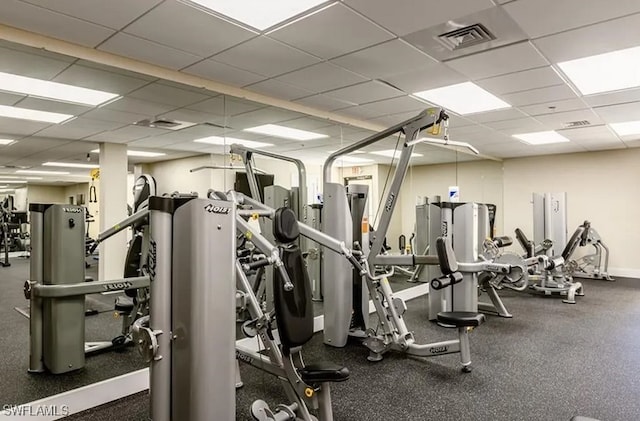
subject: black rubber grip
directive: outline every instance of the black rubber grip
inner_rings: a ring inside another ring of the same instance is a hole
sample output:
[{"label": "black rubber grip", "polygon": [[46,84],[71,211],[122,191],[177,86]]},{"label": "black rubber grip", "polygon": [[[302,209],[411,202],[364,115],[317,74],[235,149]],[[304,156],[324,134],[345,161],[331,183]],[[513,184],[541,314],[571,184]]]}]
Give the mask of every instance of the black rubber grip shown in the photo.
[{"label": "black rubber grip", "polygon": [[261,259],[256,261],[246,264],[246,267],[251,270],[252,270],[267,266],[271,263],[268,259]]},{"label": "black rubber grip", "polygon": [[511,237],[505,236],[498,236],[500,237],[495,237],[493,240],[497,247],[505,247],[509,246],[513,244],[513,241]]}]

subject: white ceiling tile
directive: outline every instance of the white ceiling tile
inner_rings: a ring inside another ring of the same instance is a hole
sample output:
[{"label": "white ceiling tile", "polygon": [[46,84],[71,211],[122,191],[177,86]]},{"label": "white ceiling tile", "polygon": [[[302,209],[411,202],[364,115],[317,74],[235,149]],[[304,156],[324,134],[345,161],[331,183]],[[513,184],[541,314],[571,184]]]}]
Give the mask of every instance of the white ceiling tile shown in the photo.
[{"label": "white ceiling tile", "polygon": [[92,68],[74,64],[55,77],[53,80],[60,83],[64,83],[91,89],[100,90],[124,95],[149,83],[148,81],[141,79],[122,75],[117,73],[109,72]]},{"label": "white ceiling tile", "polygon": [[204,137],[217,135],[220,136],[225,134],[226,130],[222,128],[205,125],[197,125],[180,130],[171,132],[158,136],[154,136],[148,139],[155,139],[159,142],[164,142],[165,145],[173,144],[181,142],[190,142],[196,139]]},{"label": "white ceiling tile", "polygon": [[358,75],[326,62],[318,64],[278,77],[277,79],[283,82],[288,83],[317,92],[322,92],[343,87],[365,81],[366,79]]},{"label": "white ceiling tile", "polygon": [[130,125],[111,131],[107,131],[87,137],[87,140],[99,142],[124,143],[146,137],[155,136],[166,133],[166,130],[157,129],[132,125]]},{"label": "white ceiling tile", "polygon": [[410,69],[427,68],[436,64],[436,60],[428,56],[417,49],[400,40],[393,40],[334,59],[332,62],[357,73],[374,78],[385,78],[392,75],[406,72],[406,69]]},{"label": "white ceiling tile", "polygon": [[13,105],[25,97],[21,95],[12,94],[1,92],[0,93],[0,105]]},{"label": "white ceiling tile", "polygon": [[404,96],[396,98],[384,100],[342,110],[338,113],[358,118],[371,119],[389,114],[396,114],[401,112],[416,111],[416,116],[419,111],[428,108],[428,106],[422,102],[414,99],[408,96]]},{"label": "white ceiling tile", "polygon": [[210,145],[205,144],[201,143],[186,142],[184,143],[179,143],[171,145],[166,146],[165,148],[170,150],[185,151],[199,152],[207,149]]},{"label": "white ceiling tile", "polygon": [[265,79],[265,77],[248,71],[209,59],[197,63],[182,70],[183,72],[203,77],[209,79],[235,86],[245,86]]},{"label": "white ceiling tile", "polygon": [[614,141],[587,143],[581,143],[581,145],[585,150],[590,151],[615,150],[613,149],[624,149],[632,147],[636,147],[640,146],[640,141],[630,142],[623,142],[619,140]]},{"label": "white ceiling tile", "polygon": [[555,130],[562,129],[565,123],[580,121],[588,121],[593,125],[602,124],[603,122],[599,116],[590,109],[585,109],[583,110],[579,110],[564,112],[558,112],[535,116],[536,119],[548,127]]},{"label": "white ceiling tile", "polygon": [[475,80],[529,69],[548,65],[546,59],[538,53],[534,47],[528,42],[523,42],[463,57],[450,60],[446,64],[455,70]]},{"label": "white ceiling tile", "polygon": [[519,134],[547,130],[547,128],[540,122],[532,118],[523,118],[521,119],[505,120],[503,121],[486,123],[487,126],[508,135]]},{"label": "white ceiling tile", "polygon": [[355,104],[342,101],[335,98],[320,94],[314,95],[297,100],[295,102],[305,105],[323,110],[331,111],[355,105]]},{"label": "white ceiling tile", "polygon": [[628,89],[626,90],[587,96],[583,97],[584,102],[593,107],[619,104],[640,101],[640,88],[635,89]]},{"label": "white ceiling tile", "polygon": [[314,93],[290,84],[284,83],[274,79],[270,79],[246,87],[246,89],[266,95],[285,100],[292,100],[308,96]]},{"label": "white ceiling tile", "polygon": [[107,109],[151,116],[155,116],[167,112],[178,107],[175,106],[148,101],[130,97],[125,97],[101,107]]},{"label": "white ceiling tile", "polygon": [[416,116],[416,111],[408,111],[410,112],[405,112],[394,114],[386,115],[372,119],[368,120],[368,121],[385,126],[390,127],[394,125],[398,124],[411,118]]},{"label": "white ceiling tile", "polygon": [[47,128],[38,133],[39,136],[44,136],[53,138],[76,139],[80,139],[105,131],[114,130],[123,126],[122,123],[102,121],[80,117],[63,124],[54,125]]},{"label": "white ceiling tile", "polygon": [[120,111],[102,107],[90,111],[82,115],[82,117],[92,119],[125,124],[132,124],[137,121],[153,116],[155,114],[148,115],[135,113],[128,111]]},{"label": "white ceiling tile", "polygon": [[551,113],[552,112],[561,112],[577,110],[587,108],[587,105],[579,98],[574,98],[572,99],[555,101],[520,107],[522,111],[532,116]]},{"label": "white ceiling tile", "polygon": [[422,0],[396,0],[392,2],[385,0],[345,0],[345,3],[400,36],[404,35],[473,13],[494,6],[490,0],[458,0],[443,2],[434,2]]},{"label": "white ceiling tile", "polygon": [[131,147],[158,148],[163,148],[170,145],[177,143],[177,141],[173,139],[169,138],[164,138],[164,136],[159,136],[155,137],[151,137],[133,141],[128,143]]},{"label": "white ceiling tile", "polygon": [[606,123],[616,123],[621,122],[636,121],[640,120],[640,102],[633,103],[629,103],[613,105],[609,106],[597,107],[593,109]]},{"label": "white ceiling tile", "polygon": [[436,64],[425,68],[415,69],[408,72],[385,77],[384,80],[410,94],[422,91],[441,87],[468,81],[467,77],[462,75],[443,64]]},{"label": "white ceiling tile", "polygon": [[49,80],[69,66],[70,62],[66,61],[64,56],[60,56],[60,60],[45,57],[23,51],[19,51],[12,48],[0,48],[0,71],[40,79]]},{"label": "white ceiling tile", "polygon": [[32,97],[27,97],[15,105],[24,108],[50,112],[55,112],[77,116],[92,109],[92,107],[43,99]]},{"label": "white ceiling tile", "polygon": [[541,88],[504,95],[502,97],[506,102],[513,106],[521,106],[544,103],[553,101],[557,101],[577,98],[575,94],[568,85],[559,85],[556,86]]},{"label": "white ceiling tile", "polygon": [[95,47],[116,32],[105,27],[26,3],[16,0],[2,0],[0,4],[0,22],[15,27],[86,46]]},{"label": "white ceiling tile", "polygon": [[336,98],[340,100],[356,104],[362,104],[405,95],[403,92],[378,81],[371,81],[331,91],[326,92],[325,95]]},{"label": "white ceiling tile", "polygon": [[228,125],[235,130],[239,130],[251,127],[265,124],[278,123],[298,118],[304,115],[295,112],[273,107],[268,107],[257,110],[237,115],[228,119]]},{"label": "white ceiling tile", "polygon": [[164,119],[176,120],[194,123],[203,123],[208,122],[219,121],[220,116],[216,116],[211,114],[198,111],[192,110],[185,108],[173,110],[166,113],[162,113],[157,117]]},{"label": "white ceiling tile", "polygon": [[182,107],[199,102],[210,98],[209,96],[199,93],[166,85],[161,82],[156,82],[145,86],[129,94],[128,97],[156,103],[170,105],[176,107]]},{"label": "white ceiling tile", "polygon": [[270,77],[274,76],[316,63],[320,60],[310,55],[297,50],[277,41],[262,36],[248,41],[214,56],[214,60],[258,74]]},{"label": "white ceiling tile", "polygon": [[335,3],[332,6],[299,20],[276,31],[269,36],[325,59],[331,58],[391,39],[394,35],[374,24],[340,3]]},{"label": "white ceiling tile", "polygon": [[187,107],[189,109],[203,112],[219,116],[231,116],[259,109],[264,107],[266,105],[250,101],[223,95],[220,95],[213,98]]},{"label": "white ceiling tile", "polygon": [[137,0],[133,2],[129,0],[84,0],[80,2],[73,0],[22,0],[29,3],[91,22],[99,24],[115,29],[120,29],[162,1],[163,0]]},{"label": "white ceiling tile", "polygon": [[538,39],[533,42],[539,49],[552,63],[556,63],[565,61],[637,46],[640,35],[640,13],[626,17],[612,20]]},{"label": "white ceiling tile", "polygon": [[600,2],[596,1],[585,4],[585,0],[521,0],[503,6],[506,10],[531,38],[536,38],[600,22],[635,13],[640,12],[640,4],[634,0],[627,0],[608,2]]},{"label": "white ceiling tile", "polygon": [[564,82],[558,75],[551,66],[547,66],[490,78],[476,81],[475,83],[495,95],[499,95],[521,91],[558,85],[564,84]]},{"label": "white ceiling tile", "polygon": [[631,148],[635,148],[640,147],[640,140],[636,140],[634,141],[626,141],[624,142],[626,146],[627,147]]},{"label": "white ceiling tile", "polygon": [[618,143],[620,142],[618,138],[608,126],[604,125],[599,126],[585,127],[581,128],[562,130],[561,134],[567,138],[582,145],[601,143],[602,144]]},{"label": "white ceiling tile", "polygon": [[123,33],[118,33],[98,47],[99,49],[116,54],[174,69],[181,69],[200,60],[198,56],[137,37]]},{"label": "white ceiling tile", "polygon": [[51,125],[50,123],[37,122],[33,121],[22,120],[0,117],[0,133],[12,135],[23,135],[21,136],[31,135]]},{"label": "white ceiling tile", "polygon": [[[255,34],[239,26],[228,22],[208,13],[204,13],[200,10],[183,3],[175,1],[169,1],[161,4],[125,28],[124,32],[203,57],[207,57],[254,37]],[[184,25],[188,22],[188,30]]]},{"label": "white ceiling tile", "polygon": [[509,108],[507,109],[499,110],[480,113],[473,114],[468,116],[468,118],[476,122],[480,123],[484,123],[515,119],[527,117],[528,116],[516,108]]},{"label": "white ceiling tile", "polygon": [[319,128],[324,128],[333,125],[331,121],[326,119],[322,119],[311,117],[302,117],[300,118],[286,121],[286,126],[303,130],[310,130],[312,131]]}]

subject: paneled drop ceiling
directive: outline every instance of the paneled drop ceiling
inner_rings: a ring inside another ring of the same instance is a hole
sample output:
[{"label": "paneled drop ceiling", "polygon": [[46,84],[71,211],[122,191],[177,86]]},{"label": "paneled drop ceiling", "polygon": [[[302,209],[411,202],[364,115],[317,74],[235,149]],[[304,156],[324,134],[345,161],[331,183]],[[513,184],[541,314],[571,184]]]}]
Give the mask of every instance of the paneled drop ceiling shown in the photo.
[{"label": "paneled drop ceiling", "polygon": [[[483,154],[501,158],[640,147],[640,135],[618,136],[609,124],[640,119],[640,88],[583,96],[558,66],[560,62],[640,46],[640,1],[552,0],[355,0],[329,1],[262,31],[194,6],[193,2],[172,0],[3,0],[0,4],[0,23],[13,27],[212,80],[284,100],[349,117],[357,121],[388,127],[432,106],[413,93],[471,81],[508,104],[509,108],[460,116],[453,113],[450,126],[451,139],[473,143]],[[223,151],[222,147],[192,142],[199,137],[222,136],[273,143],[270,150],[318,161],[340,146],[366,136],[372,132],[322,119],[106,66],[0,41],[0,71],[110,92],[123,97],[97,108],[30,97],[0,91],[0,104],[75,115],[75,119],[58,125],[0,117],[0,138],[15,138],[18,142],[0,148],[0,165],[38,168],[46,159],[86,161],[86,155],[101,142],[125,143],[132,149],[164,152],[163,159]],[[450,52],[434,46],[433,36],[440,28],[465,26],[481,21],[496,37],[488,43]],[[279,124],[328,136],[303,143],[244,132],[245,128],[264,124]],[[554,130],[569,139],[567,143],[531,146],[512,138],[514,134]],[[457,158],[454,152],[418,146],[415,163],[451,162]],[[150,117],[177,120],[196,124],[176,131],[131,124]],[[365,155],[376,162],[389,162],[389,158]],[[392,148],[396,140],[389,140],[378,149]]]}]

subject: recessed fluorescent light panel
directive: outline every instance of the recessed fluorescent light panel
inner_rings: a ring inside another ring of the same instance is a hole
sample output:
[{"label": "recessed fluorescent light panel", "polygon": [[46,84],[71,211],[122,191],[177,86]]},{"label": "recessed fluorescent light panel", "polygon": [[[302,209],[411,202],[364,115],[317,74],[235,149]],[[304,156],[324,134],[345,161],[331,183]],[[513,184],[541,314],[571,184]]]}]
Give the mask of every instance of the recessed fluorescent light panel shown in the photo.
[{"label": "recessed fluorescent light panel", "polygon": [[462,83],[419,92],[412,94],[418,97],[449,110],[462,115],[477,113],[507,108],[511,107],[509,104],[471,82]]},{"label": "recessed fluorescent light panel", "polygon": [[640,134],[640,121],[631,121],[630,122],[616,123],[612,123],[608,125],[620,136],[624,136]]},{"label": "recessed fluorescent light panel", "polygon": [[[128,156],[139,157],[156,157],[165,156],[166,154],[167,153],[151,152],[145,151],[127,150],[127,154]],[[95,149],[89,152],[94,153],[98,154],[100,152],[99,149]]]},{"label": "recessed fluorescent light panel", "polygon": [[310,140],[329,137],[326,135],[307,131],[273,124],[268,124],[245,129],[244,131],[277,137],[300,141]]},{"label": "recessed fluorescent light panel", "polygon": [[554,131],[544,131],[540,132],[513,135],[513,137],[518,139],[526,143],[533,145],[541,145],[557,143],[564,143],[570,140]]},{"label": "recessed fluorescent light panel", "polygon": [[99,168],[99,164],[88,164],[76,163],[54,162],[46,162],[41,165],[46,166],[61,167],[72,168],[77,168],[90,169]]},{"label": "recessed fluorescent light panel", "polygon": [[96,106],[112,100],[120,96],[117,94],[84,88],[71,85],[47,81],[18,75],[0,72],[0,90],[10,92],[60,101],[92,106]]},{"label": "recessed fluorescent light panel", "polygon": [[[401,154],[401,151],[391,150],[384,150],[380,151],[370,152],[372,154],[387,157],[392,157],[399,158]],[[421,157],[424,155],[417,153],[413,153],[412,152],[411,157]]]},{"label": "recessed fluorescent light panel", "polygon": [[631,88],[640,86],[640,47],[630,48],[559,63],[557,65],[583,95],[593,94]]},{"label": "recessed fluorescent light panel", "polygon": [[356,157],[345,155],[346,156],[341,156],[336,159],[337,161],[341,161],[345,163],[370,163],[374,162],[373,160],[365,158]]},{"label": "recessed fluorescent light panel", "polygon": [[70,174],[69,172],[59,171],[54,171],[34,170],[17,170],[16,173],[25,174],[31,174],[52,175],[66,175]]},{"label": "recessed fluorescent light panel", "polygon": [[23,108],[10,106],[0,105],[0,117],[3,117],[19,119],[45,122],[58,124],[75,116],[72,115],[42,111]]},{"label": "recessed fluorescent light panel", "polygon": [[259,148],[273,146],[273,144],[262,142],[253,141],[241,139],[227,137],[227,138],[216,136],[211,136],[209,137],[196,139],[192,142],[200,143],[204,143],[214,145],[224,146],[228,146],[232,144],[238,144],[246,147],[253,148]]},{"label": "recessed fluorescent light panel", "polygon": [[16,140],[12,139],[0,139],[0,145],[1,145],[5,146],[10,144],[14,142]]},{"label": "recessed fluorescent light panel", "polygon": [[298,15],[327,1],[325,0],[280,0],[276,1],[256,0],[191,0],[191,2],[247,25],[262,31],[275,25]]}]

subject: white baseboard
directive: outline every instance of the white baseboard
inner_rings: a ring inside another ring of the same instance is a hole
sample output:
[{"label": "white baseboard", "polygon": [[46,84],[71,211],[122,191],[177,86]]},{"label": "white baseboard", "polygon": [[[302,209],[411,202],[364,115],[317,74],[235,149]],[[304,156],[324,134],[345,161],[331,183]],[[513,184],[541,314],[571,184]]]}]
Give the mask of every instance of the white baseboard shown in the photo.
[{"label": "white baseboard", "polygon": [[609,274],[614,277],[619,276],[619,277],[640,278],[640,269],[610,267],[609,270]]}]

